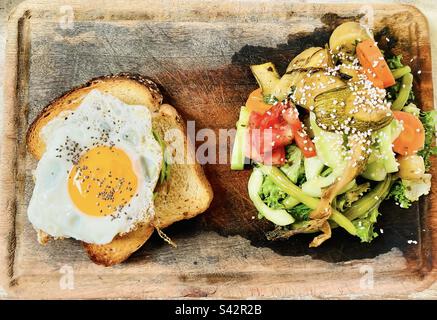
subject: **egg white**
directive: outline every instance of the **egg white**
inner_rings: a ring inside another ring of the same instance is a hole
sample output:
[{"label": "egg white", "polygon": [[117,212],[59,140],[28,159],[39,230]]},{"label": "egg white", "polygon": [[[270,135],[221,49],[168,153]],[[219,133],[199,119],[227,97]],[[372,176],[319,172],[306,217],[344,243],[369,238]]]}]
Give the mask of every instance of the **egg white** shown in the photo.
[{"label": "egg white", "polygon": [[[48,123],[41,131],[41,137],[46,145],[46,150],[38,163],[35,173],[35,185],[28,209],[28,218],[34,227],[41,230],[54,237],[69,237],[89,243],[104,244],[111,242],[116,235],[126,233],[132,230],[138,223],[152,219],[154,213],[153,192],[159,177],[162,161],[162,149],[152,134],[152,116],[148,108],[144,106],[128,105],[108,94],[93,89],[84,99],[78,108],[73,111],[65,111]],[[68,175],[74,164],[66,157],[56,157],[60,154],[58,148],[68,141],[74,141],[81,147],[92,148],[93,137],[101,136],[103,128],[107,133],[108,141],[99,144],[113,143],[115,147],[124,151],[130,158],[138,181],[137,190],[138,196],[134,196],[123,209],[123,214],[116,218],[110,215],[101,217],[94,217],[81,212],[71,200],[68,190]]]}]

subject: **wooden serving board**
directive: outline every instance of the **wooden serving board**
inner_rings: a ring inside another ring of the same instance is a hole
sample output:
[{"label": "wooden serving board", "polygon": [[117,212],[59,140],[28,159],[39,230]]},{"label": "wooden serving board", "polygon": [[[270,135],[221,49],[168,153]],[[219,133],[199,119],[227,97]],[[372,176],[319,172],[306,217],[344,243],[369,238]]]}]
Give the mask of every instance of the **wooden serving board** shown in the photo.
[{"label": "wooden serving board", "polygon": [[[112,73],[131,72],[150,76],[166,90],[166,100],[178,109],[186,120],[196,120],[196,129],[209,128],[216,130],[234,127],[240,106],[256,85],[248,65],[272,60],[282,73],[290,59],[307,47],[325,45],[333,28],[342,21],[360,18],[360,5],[293,4],[282,1],[99,1],[69,1],[74,14],[74,27],[65,29],[61,23],[71,10],[60,1],[40,0],[22,3],[10,16],[8,30],[4,117],[0,166],[0,298],[176,298],[191,297],[214,298],[436,298],[437,238],[436,171],[434,166],[433,190],[430,196],[407,211],[385,203],[378,226],[385,231],[371,244],[363,244],[339,230],[320,248],[308,249],[311,236],[298,236],[283,242],[267,243],[263,233],[273,227],[264,221],[252,218],[256,213],[246,192],[249,171],[231,172],[228,165],[206,165],[205,170],[215,192],[213,203],[206,213],[194,219],[178,223],[165,231],[179,246],[174,250],[156,236],[122,265],[106,268],[92,264],[77,241],[70,240],[50,242],[45,248],[37,243],[35,233],[25,215],[33,185],[31,174],[37,163],[25,151],[24,135],[29,123],[48,102],[62,93],[94,77]],[[372,5],[376,32],[387,26],[381,42],[387,37],[391,40],[387,45],[410,62],[414,72],[423,71],[416,78],[415,88],[420,106],[428,110],[433,108],[431,57],[427,21],[415,7],[402,5]],[[407,243],[408,239],[418,241],[417,245]]]}]

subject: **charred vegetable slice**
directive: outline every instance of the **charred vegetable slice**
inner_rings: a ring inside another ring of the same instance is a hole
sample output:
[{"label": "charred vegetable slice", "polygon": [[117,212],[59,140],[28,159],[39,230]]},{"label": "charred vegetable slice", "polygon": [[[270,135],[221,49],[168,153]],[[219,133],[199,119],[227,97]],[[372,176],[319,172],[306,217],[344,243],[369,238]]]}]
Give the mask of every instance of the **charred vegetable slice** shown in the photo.
[{"label": "charred vegetable slice", "polygon": [[322,69],[333,66],[332,60],[328,50],[324,48],[318,47],[312,47],[305,50],[295,57],[290,63],[287,68],[286,72],[290,72],[298,70],[301,71],[306,70],[304,71],[315,69]]},{"label": "charred vegetable slice", "polygon": [[342,88],[346,88],[346,84],[338,77],[326,74],[326,72],[322,71],[317,71],[310,74],[307,74],[296,84],[294,93],[292,97],[296,104],[307,109],[311,109],[312,106],[314,106],[314,100],[321,94]]},{"label": "charred vegetable slice", "polygon": [[335,54],[341,51],[348,54],[354,54],[356,49],[356,45],[361,41],[368,39],[373,39],[373,36],[370,31],[356,22],[347,22],[338,26],[333,32],[329,40],[329,45],[331,49]]},{"label": "charred vegetable slice", "polygon": [[[370,109],[357,107],[355,101],[357,95],[353,95],[349,88],[341,88],[339,89],[333,90],[320,94],[315,100],[314,110],[317,124],[324,130],[335,131],[338,127],[338,123],[350,123],[350,126],[355,128],[360,131],[365,131],[369,129],[376,130],[380,129],[388,125],[392,121],[393,117],[389,109],[379,108]],[[361,99],[367,99],[364,95]]]},{"label": "charred vegetable slice", "polygon": [[281,101],[286,98],[289,94],[294,92],[297,84],[303,79],[306,73],[307,72],[301,71],[291,71],[286,73],[285,73],[278,82],[274,89],[272,94],[277,100]]},{"label": "charred vegetable slice", "polygon": [[261,89],[262,89],[263,95],[270,95],[277,84],[280,78],[278,73],[274,64],[270,62],[265,63],[257,65],[253,65],[250,67],[252,72],[256,79]]}]

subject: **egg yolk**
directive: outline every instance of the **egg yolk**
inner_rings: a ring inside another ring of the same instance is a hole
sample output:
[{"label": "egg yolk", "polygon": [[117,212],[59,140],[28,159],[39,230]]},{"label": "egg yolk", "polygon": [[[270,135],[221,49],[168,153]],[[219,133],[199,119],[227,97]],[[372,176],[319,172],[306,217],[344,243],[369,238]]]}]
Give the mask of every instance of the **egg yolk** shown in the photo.
[{"label": "egg yolk", "polygon": [[137,177],[133,169],[132,162],[126,153],[122,150],[114,147],[102,146],[98,146],[88,151],[82,155],[77,164],[73,166],[68,178],[68,192],[73,202],[80,211],[91,216],[101,217],[118,212],[122,213],[123,209],[136,194],[137,186]]}]

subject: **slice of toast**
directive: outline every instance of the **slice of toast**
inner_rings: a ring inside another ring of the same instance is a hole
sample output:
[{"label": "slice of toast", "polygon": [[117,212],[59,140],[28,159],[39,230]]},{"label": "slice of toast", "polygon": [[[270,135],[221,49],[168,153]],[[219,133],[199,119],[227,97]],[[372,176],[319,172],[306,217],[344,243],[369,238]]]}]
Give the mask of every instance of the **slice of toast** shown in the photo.
[{"label": "slice of toast", "polygon": [[[96,89],[112,95],[128,104],[143,105],[147,106],[152,112],[153,129],[160,137],[177,150],[184,150],[184,161],[171,164],[170,177],[166,182],[157,186],[155,201],[155,219],[153,224],[139,224],[136,229],[126,234],[115,237],[112,242],[102,245],[84,243],[84,247],[91,260],[96,263],[108,266],[123,262],[146,242],[152,234],[155,227],[162,229],[177,221],[191,218],[205,211],[210,205],[213,195],[212,189],[200,165],[195,161],[195,157],[190,147],[190,142],[185,134],[185,126],[180,116],[174,108],[167,104],[162,104],[162,95],[154,82],[139,75],[120,74],[113,76],[107,76],[94,79],[82,86],[72,90],[51,102],[40,114],[30,127],[27,133],[27,147],[29,151],[36,159],[40,159],[46,148],[39,134],[44,125],[64,110],[72,110],[78,107],[83,99],[91,90]],[[48,237],[38,229],[38,238],[47,242]],[[170,130],[172,131],[173,135],[165,135]],[[172,139],[176,133],[179,139]]]}]

